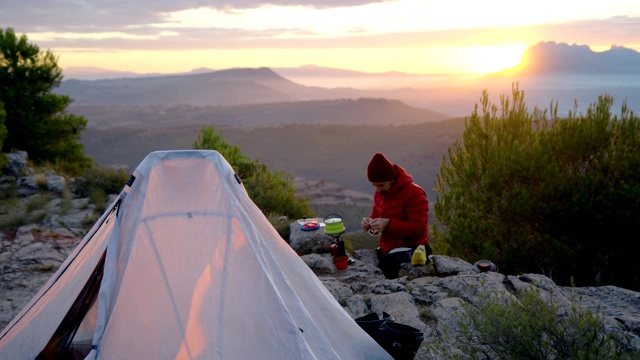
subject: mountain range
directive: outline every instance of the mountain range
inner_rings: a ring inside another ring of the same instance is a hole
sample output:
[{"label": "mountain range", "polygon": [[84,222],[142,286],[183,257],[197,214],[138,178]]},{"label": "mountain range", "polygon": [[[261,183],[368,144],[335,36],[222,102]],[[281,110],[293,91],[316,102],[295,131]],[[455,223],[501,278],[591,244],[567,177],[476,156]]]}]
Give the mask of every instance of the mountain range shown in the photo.
[{"label": "mountain range", "polygon": [[542,42],[526,50],[523,56],[521,63],[509,71],[514,72],[527,73],[532,75],[574,73],[579,74],[597,73],[612,74],[620,73],[635,74],[640,73],[640,53],[634,50],[620,46],[612,46],[609,50],[601,52],[594,52],[588,46],[583,45],[549,42]]},{"label": "mountain range", "polygon": [[[615,46],[604,52],[593,52],[586,46],[547,42],[534,45],[526,51],[520,64],[511,69],[477,78],[466,78],[454,75],[409,74],[396,72],[374,74],[310,66],[295,68],[239,68],[220,70],[198,69],[186,74],[163,75],[153,74],[142,77],[124,77],[94,80],[65,79],[56,91],[75,98],[74,107],[86,106],[129,107],[159,106],[165,108],[175,106],[233,106],[255,104],[368,98],[398,100],[411,107],[429,110],[441,115],[424,119],[430,121],[470,115],[484,90],[488,91],[494,102],[498,102],[500,95],[510,94],[514,82],[524,91],[527,104],[546,109],[552,101],[557,102],[560,116],[573,109],[577,100],[582,112],[601,95],[606,93],[618,100],[618,107],[625,99],[632,110],[640,111],[640,53],[631,49]],[[307,85],[322,81],[341,86],[326,87]],[[297,123],[298,118],[283,118],[280,123]],[[365,119],[354,117],[354,123],[364,123]],[[390,117],[387,124],[394,124],[395,120]],[[72,68],[66,71],[73,74]],[[242,118],[244,113],[235,117]],[[231,111],[242,111],[236,108]]]},{"label": "mountain range", "polygon": [[[475,79],[462,78],[452,75],[386,73],[372,74],[310,66],[298,68],[198,69],[186,74],[148,74],[144,76],[90,80],[66,79],[55,92],[70,95],[74,100],[68,111],[87,117],[89,121],[81,140],[87,153],[103,165],[122,164],[134,167],[151,150],[190,148],[201,126],[210,125],[221,131],[230,143],[238,146],[250,156],[302,178],[333,182],[354,190],[369,192],[370,186],[362,175],[362,167],[375,151],[384,151],[393,160],[405,165],[434,197],[431,188],[441,160],[448,146],[463,133],[464,117],[470,115],[486,88],[493,103],[498,103],[500,95],[509,94],[514,83],[525,92],[525,101],[528,107],[548,108],[552,101],[557,102],[559,116],[563,116],[577,104],[581,113],[602,94],[611,94],[616,100],[614,106],[619,108],[624,101],[637,113],[640,109],[640,52],[615,46],[608,51],[597,53],[584,46],[541,42],[527,50],[519,66]],[[336,87],[312,86],[313,77],[343,85]],[[356,84],[369,84],[359,89]]]},{"label": "mountain range", "polygon": [[[497,72],[511,74],[516,73],[520,75],[537,76],[554,73],[577,73],[581,74],[606,73],[612,74],[621,73],[639,74],[640,70],[640,53],[632,49],[614,45],[608,50],[601,52],[595,52],[585,45],[550,42],[541,42],[530,47],[524,52],[521,62],[516,67]],[[418,74],[395,71],[376,73],[371,73],[341,69],[322,67],[314,65],[306,65],[300,67],[290,68],[271,68],[277,73],[295,82],[310,83],[310,79],[316,80],[319,84],[324,79],[342,79],[340,85],[327,87],[350,87],[348,80],[362,80],[366,83],[377,84],[363,88],[390,88],[390,78],[414,86],[420,83],[427,85],[434,83],[440,84],[446,82],[463,80],[469,76],[450,74]],[[153,73],[142,74],[131,72],[110,70],[93,67],[70,67],[64,69],[65,79],[88,80],[157,77],[167,76],[167,74]],[[190,75],[214,72],[222,69],[212,69],[203,67],[184,73],[172,74],[176,75]],[[364,86],[354,86],[359,89]]]}]

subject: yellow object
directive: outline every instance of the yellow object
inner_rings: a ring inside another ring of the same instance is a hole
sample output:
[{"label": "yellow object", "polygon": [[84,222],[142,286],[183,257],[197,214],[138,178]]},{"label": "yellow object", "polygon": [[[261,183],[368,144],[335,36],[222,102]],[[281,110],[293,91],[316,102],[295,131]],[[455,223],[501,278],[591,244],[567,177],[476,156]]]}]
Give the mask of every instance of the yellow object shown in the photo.
[{"label": "yellow object", "polygon": [[425,265],[426,263],[427,257],[426,250],[424,245],[419,245],[414,252],[412,256],[411,262],[413,266]]}]

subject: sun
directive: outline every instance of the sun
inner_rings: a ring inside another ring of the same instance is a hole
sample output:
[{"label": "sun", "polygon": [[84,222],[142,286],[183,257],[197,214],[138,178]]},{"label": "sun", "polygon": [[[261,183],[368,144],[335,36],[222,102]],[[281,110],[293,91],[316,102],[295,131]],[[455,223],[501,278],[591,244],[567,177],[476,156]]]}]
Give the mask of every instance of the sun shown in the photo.
[{"label": "sun", "polygon": [[485,74],[495,72],[514,67],[521,62],[523,54],[527,48],[527,44],[503,44],[505,45],[475,46],[460,49],[464,64],[468,73],[477,74]]}]

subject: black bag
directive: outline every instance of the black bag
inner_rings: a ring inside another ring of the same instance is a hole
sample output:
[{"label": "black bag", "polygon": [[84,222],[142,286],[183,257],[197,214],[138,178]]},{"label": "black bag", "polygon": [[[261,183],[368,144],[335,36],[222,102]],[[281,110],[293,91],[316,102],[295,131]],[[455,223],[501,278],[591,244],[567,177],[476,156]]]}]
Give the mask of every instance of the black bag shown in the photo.
[{"label": "black bag", "polygon": [[419,330],[410,326],[393,322],[386,322],[381,325],[379,331],[380,340],[379,343],[395,360],[412,360],[415,356],[424,338],[424,334]]},{"label": "black bag", "polygon": [[380,344],[379,328],[383,324],[387,322],[393,322],[395,318],[383,311],[381,319],[377,313],[371,313],[355,319],[356,323],[370,336]]}]

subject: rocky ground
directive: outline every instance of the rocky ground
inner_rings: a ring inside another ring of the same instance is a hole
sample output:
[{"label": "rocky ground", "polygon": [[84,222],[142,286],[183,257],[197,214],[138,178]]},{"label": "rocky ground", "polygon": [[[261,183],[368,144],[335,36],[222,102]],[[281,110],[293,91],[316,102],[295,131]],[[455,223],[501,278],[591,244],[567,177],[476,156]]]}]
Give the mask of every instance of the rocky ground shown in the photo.
[{"label": "rocky ground", "polygon": [[[491,292],[507,297],[535,288],[558,307],[559,311],[565,311],[575,304],[602,313],[609,331],[625,334],[636,351],[640,350],[640,293],[612,286],[581,288],[558,287],[551,279],[539,274],[510,275],[493,272],[483,272],[461,259],[435,255],[427,266],[404,266],[398,279],[387,280],[377,268],[374,250],[356,250],[351,255],[354,261],[346,270],[337,271],[328,252],[333,239],[318,231],[301,231],[298,222],[290,224],[291,234],[289,243],[353,319],[369,314],[388,313],[399,323],[414,327],[425,335],[415,359],[443,359],[447,358],[429,351],[430,347],[443,346],[449,351],[456,351],[454,336],[465,310],[463,304],[477,304],[484,295]],[[34,221],[17,226],[17,230],[0,232],[0,330],[13,318],[51,276],[75,247],[97,218],[95,207],[86,199],[66,198],[62,189],[69,185],[62,177],[30,175],[22,177],[3,176],[0,180],[0,187],[13,189],[21,194],[9,210],[5,207],[0,214],[0,222],[6,223],[18,214]]]},{"label": "rocky ground", "polygon": [[371,313],[381,315],[384,311],[394,317],[395,321],[418,329],[424,333],[424,340],[414,359],[449,359],[428,349],[444,347],[448,353],[456,353],[455,335],[465,311],[463,304],[479,304],[490,293],[500,298],[511,297],[527,291],[536,290],[557,308],[559,314],[567,314],[574,305],[602,314],[606,328],[610,331],[627,337],[636,354],[640,359],[640,293],[613,286],[575,288],[558,286],[548,277],[538,274],[509,275],[496,272],[482,272],[471,264],[460,259],[432,254],[432,262],[425,266],[414,266],[404,263],[398,279],[388,280],[376,266],[377,260],[374,250],[357,250],[351,255],[355,262],[345,270],[337,271],[328,252],[333,239],[320,232],[300,231],[300,225],[295,223],[291,225],[290,244],[351,316],[355,319]]}]

